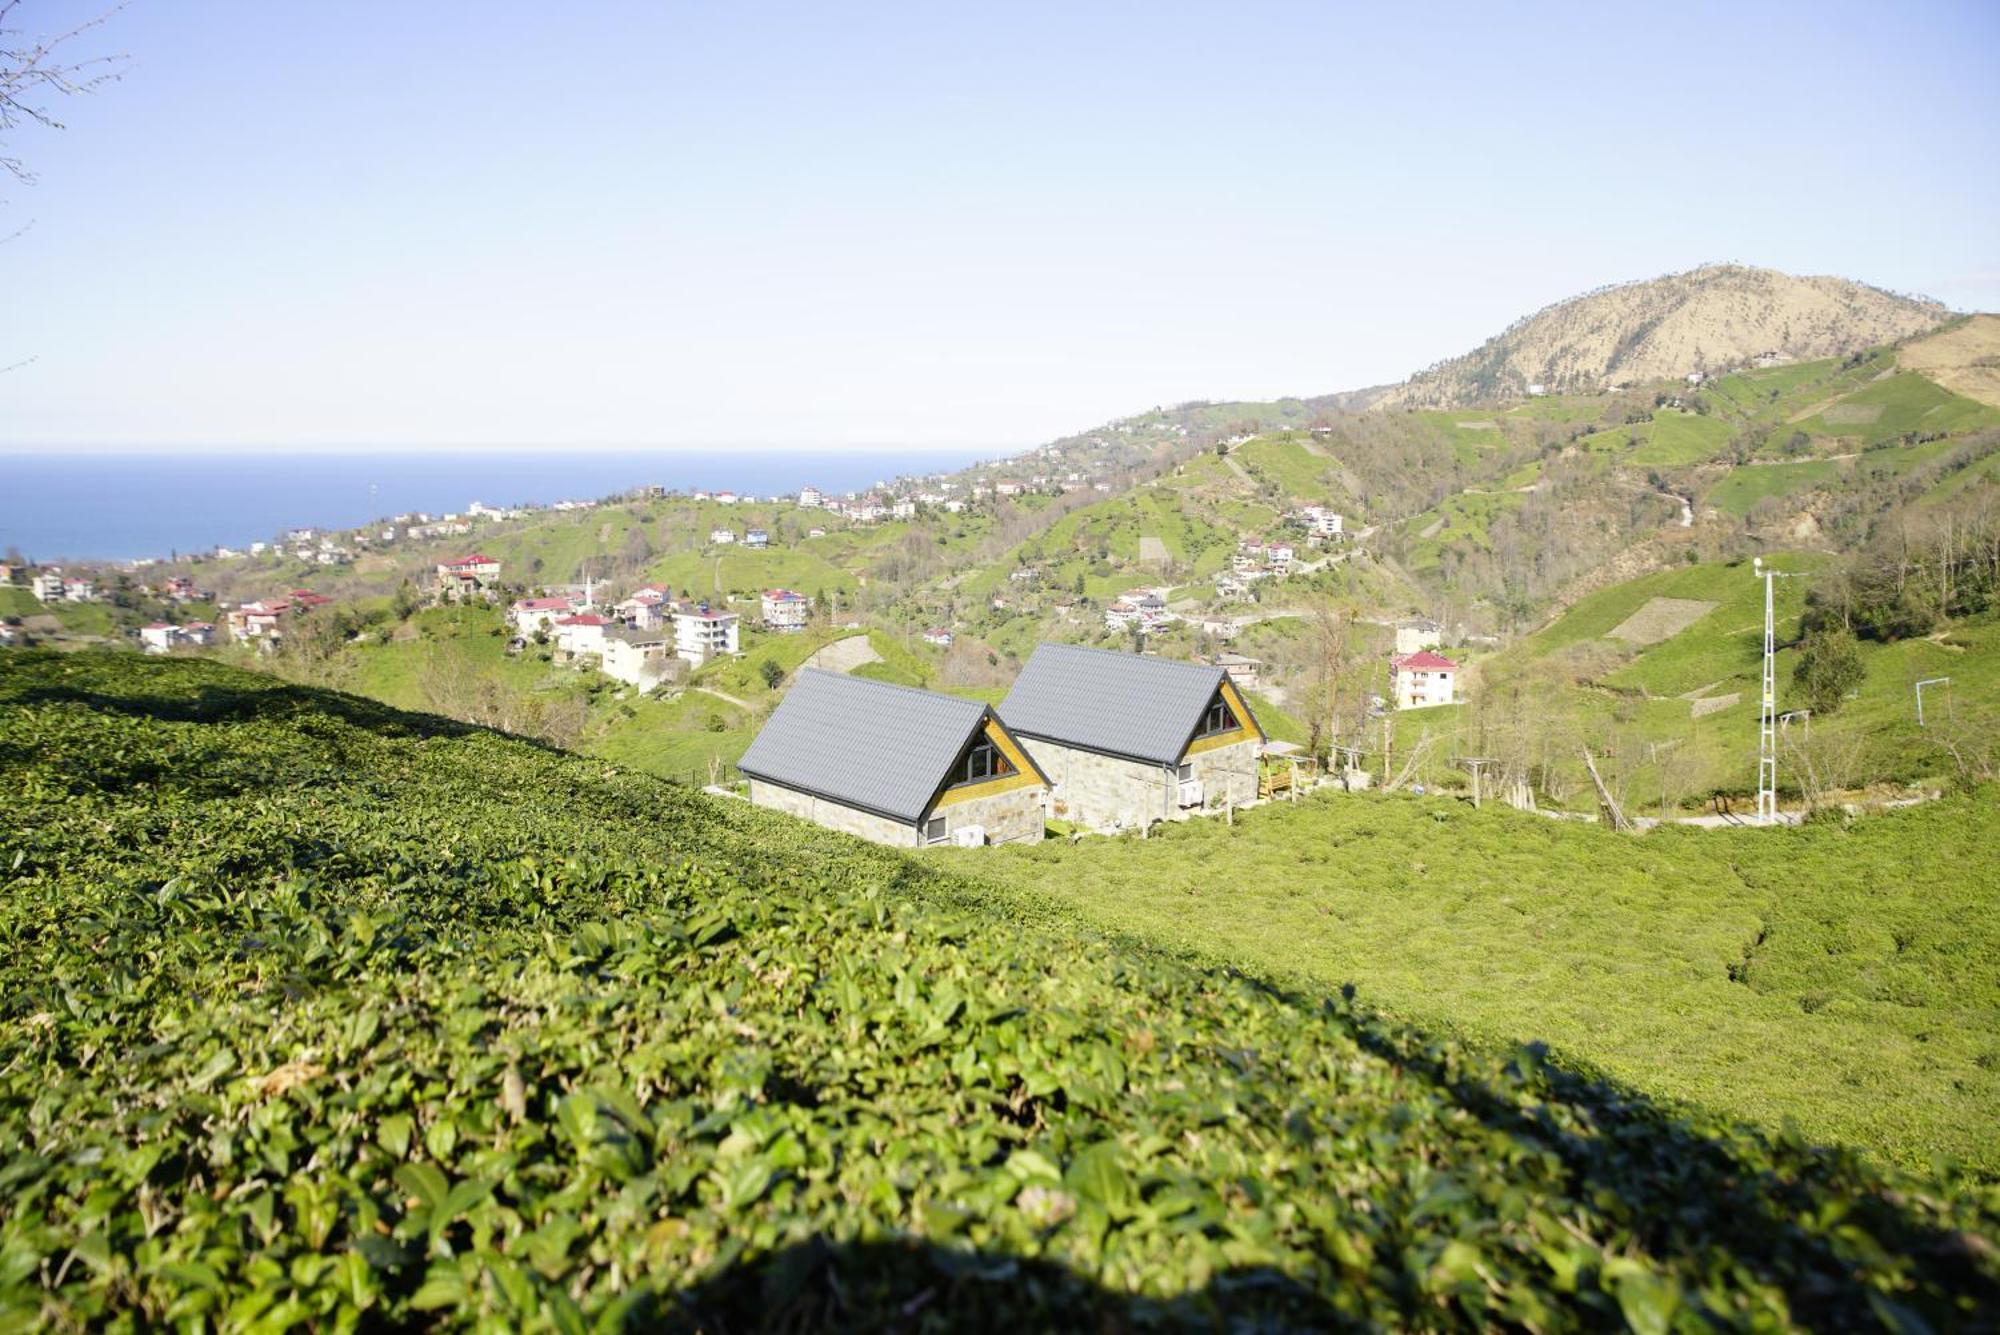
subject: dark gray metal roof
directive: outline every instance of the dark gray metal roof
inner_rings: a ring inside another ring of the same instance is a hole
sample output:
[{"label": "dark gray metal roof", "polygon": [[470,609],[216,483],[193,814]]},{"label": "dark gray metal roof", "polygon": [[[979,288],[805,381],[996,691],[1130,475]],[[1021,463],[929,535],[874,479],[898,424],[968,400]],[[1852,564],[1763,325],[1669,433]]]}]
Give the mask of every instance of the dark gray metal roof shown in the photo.
[{"label": "dark gray metal roof", "polygon": [[997,712],[1005,725],[1017,734],[1152,764],[1176,764],[1224,677],[1222,668],[1064,644],[1039,644]]},{"label": "dark gray metal roof", "polygon": [[911,824],[921,819],[972,735],[990,712],[983,703],[833,672],[804,669],[738,764],[745,774]]}]

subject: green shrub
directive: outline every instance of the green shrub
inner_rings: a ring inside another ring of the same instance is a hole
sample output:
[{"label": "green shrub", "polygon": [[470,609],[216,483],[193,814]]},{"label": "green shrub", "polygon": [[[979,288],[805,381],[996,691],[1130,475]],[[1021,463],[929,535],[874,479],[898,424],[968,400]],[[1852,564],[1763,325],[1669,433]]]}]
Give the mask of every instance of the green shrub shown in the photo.
[{"label": "green shrub", "polygon": [[1905,1179],[1797,1140],[1684,1120],[1551,1067],[1535,1048],[1493,1059],[1375,1020],[1342,999],[1303,997],[1132,951],[1045,914],[992,914],[974,883],[813,827],[489,732],[198,662],[22,652],[0,657],[0,774],[13,803],[0,855],[0,1327],[738,1327],[1533,1326],[1772,1326],[1876,1320],[1964,1325],[2000,1301],[1994,1199],[1964,1183]]}]

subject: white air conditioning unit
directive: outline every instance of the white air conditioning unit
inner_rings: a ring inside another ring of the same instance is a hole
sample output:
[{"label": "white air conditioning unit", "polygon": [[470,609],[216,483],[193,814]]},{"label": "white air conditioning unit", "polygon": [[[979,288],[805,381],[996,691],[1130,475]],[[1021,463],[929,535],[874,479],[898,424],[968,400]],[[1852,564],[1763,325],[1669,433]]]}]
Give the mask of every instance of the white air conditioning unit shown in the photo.
[{"label": "white air conditioning unit", "polygon": [[1185,779],[1178,782],[1178,805],[1183,809],[1201,807],[1205,799],[1203,783],[1198,779]]},{"label": "white air conditioning unit", "polygon": [[971,825],[958,828],[951,833],[954,846],[963,847],[982,847],[986,841],[986,833],[983,826]]}]

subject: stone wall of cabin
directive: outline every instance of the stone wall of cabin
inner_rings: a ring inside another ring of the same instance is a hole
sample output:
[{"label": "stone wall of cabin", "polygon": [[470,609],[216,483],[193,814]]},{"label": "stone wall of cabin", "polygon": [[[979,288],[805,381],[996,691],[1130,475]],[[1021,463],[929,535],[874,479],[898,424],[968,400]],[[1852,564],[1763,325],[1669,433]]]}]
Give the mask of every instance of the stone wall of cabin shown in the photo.
[{"label": "stone wall of cabin", "polygon": [[[1177,771],[1030,738],[1020,740],[1050,780],[1049,817],[1093,829],[1134,828],[1158,819],[1174,819],[1184,815],[1178,804]],[[1206,805],[1249,804],[1258,796],[1257,762],[1259,742],[1246,733],[1245,740],[1188,755],[1193,778],[1202,781]]]},{"label": "stone wall of cabin", "polygon": [[1203,782],[1205,802],[1211,807],[1229,802],[1239,806],[1255,801],[1258,795],[1258,743],[1252,736],[1243,741],[1195,753],[1187,758],[1193,769],[1193,777]]},{"label": "stone wall of cabin", "polygon": [[1131,828],[1172,814],[1172,771],[1130,760],[1119,759],[1049,741],[1023,737],[1019,740],[1050,781],[1049,812],[1052,819],[1070,821],[1091,829]]},{"label": "stone wall of cabin", "polygon": [[967,799],[936,807],[931,814],[947,820],[947,836],[963,827],[977,825],[985,830],[987,844],[1040,841],[1045,833],[1045,809],[1048,790],[1036,784],[991,795]]},{"label": "stone wall of cabin", "polygon": [[[754,778],[750,780],[751,803],[798,816],[830,828],[877,842],[902,847],[917,847],[923,842],[920,825],[907,825],[787,787]],[[937,808],[930,814],[946,818],[947,842],[952,832],[967,826],[980,826],[986,831],[986,844],[1039,841],[1044,835],[1046,789],[1030,785],[989,796],[968,799]]]},{"label": "stone wall of cabin", "polygon": [[913,848],[919,841],[917,826],[895,822],[877,815],[780,785],[753,778],[750,782],[750,799],[753,804],[785,812],[837,830],[879,843]]}]

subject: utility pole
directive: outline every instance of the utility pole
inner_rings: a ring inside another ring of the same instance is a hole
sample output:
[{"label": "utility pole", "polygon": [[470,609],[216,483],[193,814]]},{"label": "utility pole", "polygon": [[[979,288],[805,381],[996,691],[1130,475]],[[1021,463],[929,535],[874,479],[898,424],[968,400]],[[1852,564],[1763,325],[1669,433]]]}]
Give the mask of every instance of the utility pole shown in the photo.
[{"label": "utility pole", "polygon": [[1776,814],[1776,731],[1774,581],[1777,572],[1764,570],[1762,557],[1754,559],[1753,572],[1765,583],[1765,602],[1759,737],[1759,755],[1757,797],[1757,817],[1760,824],[1772,823]]}]

